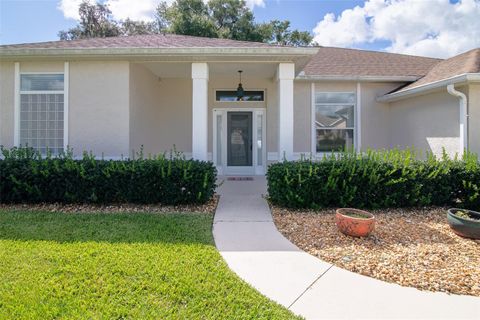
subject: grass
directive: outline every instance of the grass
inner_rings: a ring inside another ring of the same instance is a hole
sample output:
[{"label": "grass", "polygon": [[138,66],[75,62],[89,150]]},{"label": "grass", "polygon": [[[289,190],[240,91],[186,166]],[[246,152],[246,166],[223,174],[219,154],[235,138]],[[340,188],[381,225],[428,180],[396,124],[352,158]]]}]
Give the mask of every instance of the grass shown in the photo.
[{"label": "grass", "polygon": [[214,246],[211,232],[212,214],[75,214],[0,210],[0,319],[287,319],[296,318],[289,311],[264,297],[246,284],[230,271]]}]

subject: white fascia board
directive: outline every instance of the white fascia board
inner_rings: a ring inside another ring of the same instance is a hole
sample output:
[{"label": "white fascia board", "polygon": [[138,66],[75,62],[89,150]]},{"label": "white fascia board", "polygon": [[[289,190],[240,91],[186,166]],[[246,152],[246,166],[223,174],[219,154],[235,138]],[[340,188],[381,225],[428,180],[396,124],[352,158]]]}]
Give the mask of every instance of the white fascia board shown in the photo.
[{"label": "white fascia board", "polygon": [[450,84],[454,84],[472,82],[480,82],[480,73],[466,73],[449,78],[433,82],[423,85],[409,89],[389,94],[376,98],[376,102],[392,102],[396,101],[413,96],[420,95],[425,93],[430,90],[439,89],[437,88],[445,87]]},{"label": "white fascia board", "polygon": [[50,57],[55,56],[98,57],[107,56],[132,57],[171,56],[222,56],[226,55],[231,56],[290,56],[294,58],[298,57],[311,56],[317,53],[318,48],[308,47],[257,47],[243,48],[221,47],[194,47],[190,48],[62,48],[51,48],[47,49],[43,48],[0,48],[0,57]]},{"label": "white fascia board", "polygon": [[327,76],[317,75],[298,75],[295,80],[302,81],[349,81],[360,82],[358,81],[365,82],[411,82],[416,81],[421,77],[417,76],[339,76],[331,75],[333,76],[325,75]]}]

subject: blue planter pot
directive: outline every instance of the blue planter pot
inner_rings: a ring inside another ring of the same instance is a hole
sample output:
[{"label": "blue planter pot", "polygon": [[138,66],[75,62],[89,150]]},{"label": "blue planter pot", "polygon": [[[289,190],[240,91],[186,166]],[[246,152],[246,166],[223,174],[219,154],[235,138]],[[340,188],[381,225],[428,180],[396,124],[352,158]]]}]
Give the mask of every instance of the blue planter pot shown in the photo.
[{"label": "blue planter pot", "polygon": [[479,212],[463,209],[450,208],[447,212],[447,216],[448,222],[453,231],[457,234],[463,237],[475,239],[480,239],[480,220],[472,220],[463,218],[456,215],[455,216],[455,212],[460,211],[468,212],[472,216],[480,218],[480,214]]}]

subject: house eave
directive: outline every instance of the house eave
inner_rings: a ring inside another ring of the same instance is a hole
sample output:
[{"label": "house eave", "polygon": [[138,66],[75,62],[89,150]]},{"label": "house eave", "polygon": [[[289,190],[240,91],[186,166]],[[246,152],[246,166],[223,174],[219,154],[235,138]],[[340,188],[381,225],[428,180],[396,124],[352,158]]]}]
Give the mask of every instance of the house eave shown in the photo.
[{"label": "house eave", "polygon": [[61,48],[0,48],[0,58],[5,59],[52,58],[113,58],[118,59],[145,58],[147,59],[164,57],[190,58],[193,60],[198,60],[205,61],[206,58],[217,57],[249,57],[266,58],[270,57],[296,59],[304,57],[309,57],[317,53],[318,48],[302,47],[293,48],[291,47],[255,47],[243,48],[221,47],[192,47],[190,48]]},{"label": "house eave", "polygon": [[421,77],[417,76],[357,76],[323,75],[304,75],[300,74],[300,75],[296,77],[296,80],[303,81],[336,81],[373,82],[412,82],[417,80]]},{"label": "house eave", "polygon": [[377,102],[392,102],[397,101],[402,99],[416,96],[424,94],[431,90],[439,89],[440,88],[445,87],[450,84],[462,84],[472,82],[480,82],[480,73],[465,73],[460,75],[433,82],[423,85],[405,90],[403,90],[375,98]]}]

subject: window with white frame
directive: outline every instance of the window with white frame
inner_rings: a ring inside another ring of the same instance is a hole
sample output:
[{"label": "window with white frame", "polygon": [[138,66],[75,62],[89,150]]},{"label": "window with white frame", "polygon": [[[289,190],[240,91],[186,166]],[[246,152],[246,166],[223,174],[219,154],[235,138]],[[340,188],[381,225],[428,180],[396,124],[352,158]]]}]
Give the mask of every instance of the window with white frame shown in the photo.
[{"label": "window with white frame", "polygon": [[355,123],[354,117],[355,115],[355,101],[356,97],[354,92],[315,92],[315,119],[314,123],[316,143],[316,153],[329,152],[336,152],[346,150],[352,150],[354,147]]},{"label": "window with white frame", "polygon": [[64,147],[64,73],[46,74],[34,74],[20,73],[19,134],[19,142],[21,146],[27,146],[32,147],[45,154],[48,150],[53,153],[58,153],[63,151]]}]

